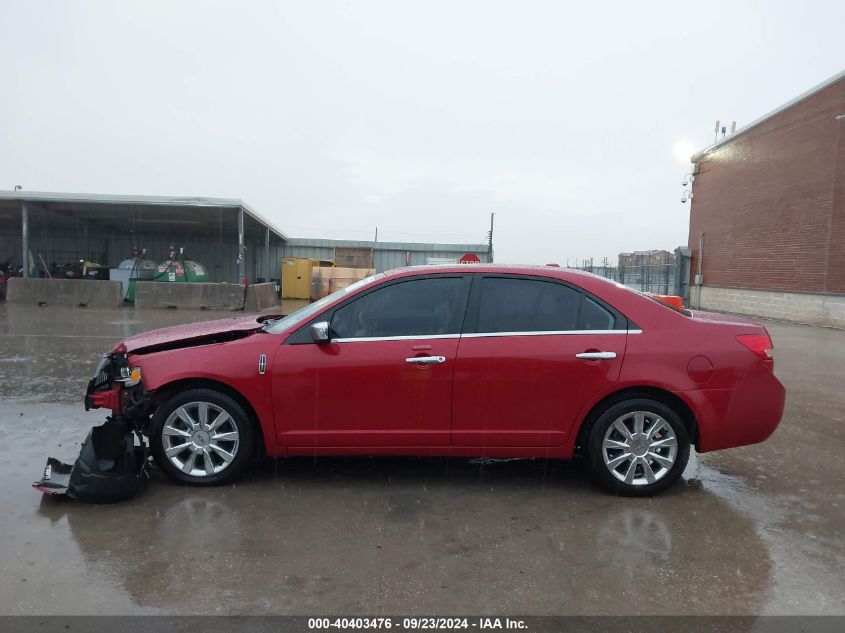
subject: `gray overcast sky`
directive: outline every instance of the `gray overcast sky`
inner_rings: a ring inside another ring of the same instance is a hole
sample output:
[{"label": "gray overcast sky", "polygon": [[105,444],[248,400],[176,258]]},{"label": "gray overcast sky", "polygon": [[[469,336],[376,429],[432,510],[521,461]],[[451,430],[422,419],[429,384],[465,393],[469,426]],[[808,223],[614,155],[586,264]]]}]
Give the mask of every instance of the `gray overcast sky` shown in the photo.
[{"label": "gray overcast sky", "polygon": [[479,242],[486,235],[489,211],[496,211],[497,261],[539,263],[615,255],[624,250],[674,247],[687,241],[688,206],[679,203],[684,165],[676,156],[675,146],[686,139],[697,150],[712,141],[715,119],[745,124],[845,67],[845,2],[457,2],[135,2],[0,2],[0,189],[19,184],[29,190],[241,197],[294,236],[370,239],[377,224],[381,240]]}]

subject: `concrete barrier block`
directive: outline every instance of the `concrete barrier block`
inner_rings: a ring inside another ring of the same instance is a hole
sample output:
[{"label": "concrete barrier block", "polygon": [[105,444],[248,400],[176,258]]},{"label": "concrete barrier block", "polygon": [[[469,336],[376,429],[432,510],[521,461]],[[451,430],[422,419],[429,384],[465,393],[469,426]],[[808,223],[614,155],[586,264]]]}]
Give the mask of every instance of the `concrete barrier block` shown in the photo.
[{"label": "concrete barrier block", "polygon": [[92,307],[118,307],[124,302],[121,281],[109,281],[78,279],[13,278],[8,279],[7,298],[8,303]]},{"label": "concrete barrier block", "polygon": [[135,306],[140,309],[163,308],[175,308],[205,310],[242,310],[244,306],[244,288],[237,284],[215,283],[154,282],[138,282],[136,288]]},{"label": "concrete barrier block", "polygon": [[250,285],[247,288],[244,309],[247,312],[264,312],[280,305],[274,282]]}]

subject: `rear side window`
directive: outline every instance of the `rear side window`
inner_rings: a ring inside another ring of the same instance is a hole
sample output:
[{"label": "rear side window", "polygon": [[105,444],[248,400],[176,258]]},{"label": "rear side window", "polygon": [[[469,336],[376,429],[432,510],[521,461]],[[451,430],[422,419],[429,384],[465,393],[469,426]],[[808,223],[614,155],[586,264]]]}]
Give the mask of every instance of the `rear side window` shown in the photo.
[{"label": "rear side window", "polygon": [[617,330],[617,318],[616,314],[592,298],[569,286],[551,281],[512,278],[482,277],[480,283],[476,333],[573,331],[578,330]]},{"label": "rear side window", "polygon": [[358,299],[337,309],[331,320],[332,334],[338,338],[355,338],[460,334],[468,293],[468,280],[460,277],[443,277],[412,280],[389,285],[373,291]]},{"label": "rear side window", "polygon": [[581,307],[580,325],[579,329],[588,330],[610,330],[614,329],[616,320],[615,316],[608,310],[589,297],[584,296]]},{"label": "rear side window", "polygon": [[581,294],[570,287],[555,283],[536,280],[509,278],[482,278],[477,331],[483,333],[541,331],[561,331],[578,329],[578,311]]}]

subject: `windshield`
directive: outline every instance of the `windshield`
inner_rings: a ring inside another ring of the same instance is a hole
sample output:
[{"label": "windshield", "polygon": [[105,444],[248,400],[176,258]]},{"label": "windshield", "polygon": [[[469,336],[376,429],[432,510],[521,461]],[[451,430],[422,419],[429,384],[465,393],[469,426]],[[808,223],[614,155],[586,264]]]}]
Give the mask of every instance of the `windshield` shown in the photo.
[{"label": "windshield", "polygon": [[279,333],[296,326],[306,321],[328,304],[345,295],[351,293],[377,279],[384,276],[385,273],[379,273],[358,281],[329,295],[301,308],[286,316],[278,320],[273,322],[265,328],[265,332],[275,333]]}]

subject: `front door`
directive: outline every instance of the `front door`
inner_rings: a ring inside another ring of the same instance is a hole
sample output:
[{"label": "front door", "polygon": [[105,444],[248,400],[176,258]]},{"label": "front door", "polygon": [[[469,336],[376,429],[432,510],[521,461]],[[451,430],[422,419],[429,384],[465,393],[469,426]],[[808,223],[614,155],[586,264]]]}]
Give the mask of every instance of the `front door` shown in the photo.
[{"label": "front door", "polygon": [[460,342],[455,370],[452,443],[458,446],[550,447],[563,445],[583,404],[603,386],[618,379],[626,344],[626,324],[621,316],[573,287],[553,280],[508,276],[486,276],[477,278],[468,312],[467,326]]},{"label": "front door", "polygon": [[382,285],[352,298],[318,319],[329,321],[332,340],[327,344],[308,343],[282,346],[274,360],[273,375],[274,411],[279,442],[295,453],[306,447],[357,447],[448,446],[450,439],[452,385],[457,349],[471,282],[470,275],[430,275],[425,277],[402,279]]}]

